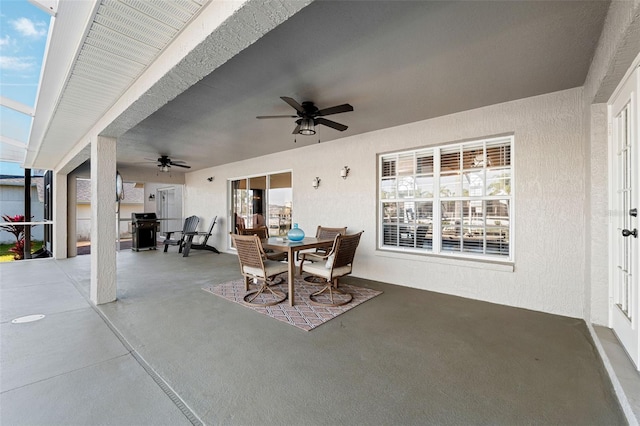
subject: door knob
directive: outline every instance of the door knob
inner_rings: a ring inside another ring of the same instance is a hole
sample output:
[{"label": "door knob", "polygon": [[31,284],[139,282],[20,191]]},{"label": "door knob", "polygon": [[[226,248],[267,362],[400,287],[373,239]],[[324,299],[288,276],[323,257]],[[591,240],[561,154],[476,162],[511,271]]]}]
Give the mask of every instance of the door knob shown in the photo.
[{"label": "door knob", "polygon": [[632,231],[625,229],[622,230],[622,234],[624,237],[628,237],[632,235],[635,238],[637,238],[638,234],[637,228],[636,230],[635,227]]}]

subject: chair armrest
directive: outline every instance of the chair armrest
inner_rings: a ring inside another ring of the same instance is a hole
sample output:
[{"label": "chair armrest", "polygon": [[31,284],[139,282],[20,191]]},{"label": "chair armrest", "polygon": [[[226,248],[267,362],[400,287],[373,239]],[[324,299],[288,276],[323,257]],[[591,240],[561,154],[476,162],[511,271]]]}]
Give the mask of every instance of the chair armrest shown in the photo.
[{"label": "chair armrest", "polygon": [[302,274],[303,270],[302,269],[304,262],[306,259],[307,255],[310,255],[321,261],[326,261],[327,259],[331,254],[331,253],[328,254],[324,256],[320,256],[318,253],[312,252],[302,252],[299,258],[300,262],[299,270],[299,274]]},{"label": "chair armrest", "polygon": [[287,252],[267,252],[266,254],[265,252],[266,259],[271,260],[278,261],[282,261],[286,260],[288,255]]},{"label": "chair armrest", "polygon": [[327,259],[332,253],[333,252],[331,248],[329,248],[329,249],[323,252],[310,252],[312,251],[304,252],[298,252],[302,254],[301,255],[299,260],[302,262],[306,259],[307,256],[314,259],[316,261],[326,261]]}]

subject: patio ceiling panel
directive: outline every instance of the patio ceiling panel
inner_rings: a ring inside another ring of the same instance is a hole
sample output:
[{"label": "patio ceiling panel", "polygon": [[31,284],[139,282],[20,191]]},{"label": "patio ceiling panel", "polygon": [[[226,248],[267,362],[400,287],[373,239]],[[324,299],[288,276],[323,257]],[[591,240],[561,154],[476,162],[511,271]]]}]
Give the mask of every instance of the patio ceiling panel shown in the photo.
[{"label": "patio ceiling panel", "polygon": [[[102,91],[110,91],[116,93],[120,92],[120,86],[129,80],[126,75],[110,70],[105,69],[101,74],[92,76],[91,73],[95,68],[87,64],[79,64],[75,69],[74,77],[76,77],[69,87],[71,87],[75,84],[76,86],[89,85],[88,90],[94,90],[98,89]],[[95,88],[94,84],[101,87]]]},{"label": "patio ceiling panel", "polygon": [[87,43],[80,56],[79,59],[84,65],[89,66],[94,69],[98,66],[103,70],[109,72],[122,75],[122,80],[128,80],[132,77],[137,77],[144,68],[145,64],[131,60],[118,53],[112,53],[92,46]]},{"label": "patio ceiling panel", "polygon": [[99,30],[102,26],[113,28],[119,32],[124,36],[141,41],[157,49],[161,49],[171,41],[178,29],[164,23],[156,20],[145,14],[137,11],[133,8],[121,3],[110,1],[102,5],[98,11],[93,29]]},{"label": "patio ceiling panel", "polygon": [[141,64],[148,64],[159,53],[159,49],[149,49],[149,46],[141,41],[129,38],[125,39],[116,31],[108,27],[103,26],[100,32],[95,31],[88,34],[86,43],[106,52],[110,52],[118,55],[124,58],[135,61]]}]

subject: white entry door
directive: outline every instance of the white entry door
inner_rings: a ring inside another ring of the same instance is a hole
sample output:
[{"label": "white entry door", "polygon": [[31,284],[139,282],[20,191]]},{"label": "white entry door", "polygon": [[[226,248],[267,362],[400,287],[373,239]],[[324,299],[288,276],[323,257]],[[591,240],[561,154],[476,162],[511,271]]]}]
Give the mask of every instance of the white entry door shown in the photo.
[{"label": "white entry door", "polygon": [[622,83],[609,104],[609,112],[611,131],[611,149],[612,209],[612,237],[611,310],[612,327],[636,367],[640,367],[640,320],[639,316],[640,292],[638,287],[640,271],[638,244],[640,240],[637,212],[640,193],[638,174],[640,170],[638,163],[638,116],[637,93],[639,85],[640,73],[637,69]]},{"label": "white entry door", "polygon": [[[179,219],[176,221],[177,213],[175,188],[166,188],[164,189],[158,189],[156,199],[158,213],[160,218],[164,220],[160,221],[160,232],[176,231],[182,229],[182,225]],[[167,219],[173,219],[171,220],[166,220]]]}]

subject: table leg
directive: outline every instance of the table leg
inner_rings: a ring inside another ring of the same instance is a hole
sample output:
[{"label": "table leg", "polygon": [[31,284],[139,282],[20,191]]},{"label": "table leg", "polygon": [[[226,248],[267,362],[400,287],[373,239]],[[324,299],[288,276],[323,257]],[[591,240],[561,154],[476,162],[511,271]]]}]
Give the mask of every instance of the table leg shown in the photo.
[{"label": "table leg", "polygon": [[294,287],[295,265],[295,261],[294,250],[290,247],[288,250],[288,294],[290,306],[294,306]]}]

